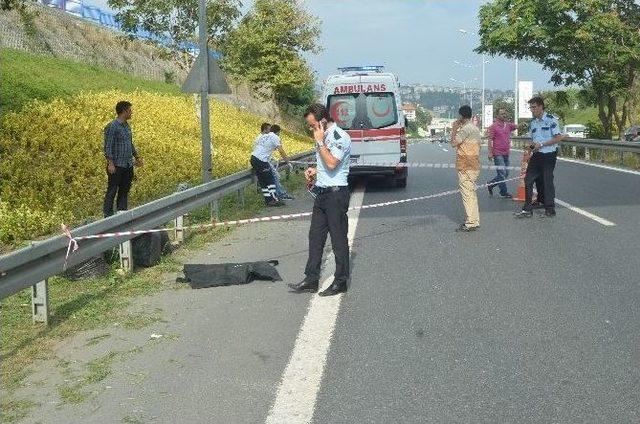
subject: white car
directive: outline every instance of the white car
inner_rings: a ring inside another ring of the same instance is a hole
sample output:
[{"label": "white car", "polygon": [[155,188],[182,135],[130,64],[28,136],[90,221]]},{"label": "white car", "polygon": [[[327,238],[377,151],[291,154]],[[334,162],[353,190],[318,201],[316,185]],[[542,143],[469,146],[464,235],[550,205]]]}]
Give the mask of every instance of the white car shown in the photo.
[{"label": "white car", "polygon": [[586,138],[586,126],[585,126],[581,124],[569,124],[564,127],[564,134],[571,138]]}]

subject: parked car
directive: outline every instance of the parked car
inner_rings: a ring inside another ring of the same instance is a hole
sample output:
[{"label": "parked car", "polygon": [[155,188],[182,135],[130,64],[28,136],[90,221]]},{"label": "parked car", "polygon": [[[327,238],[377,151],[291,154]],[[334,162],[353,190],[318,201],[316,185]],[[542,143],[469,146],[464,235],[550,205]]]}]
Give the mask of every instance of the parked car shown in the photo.
[{"label": "parked car", "polygon": [[634,125],[627,129],[624,134],[625,140],[630,142],[633,141],[639,141],[640,143],[640,125]]},{"label": "parked car", "polygon": [[564,127],[564,134],[571,138],[586,138],[586,126],[585,126],[581,124],[569,124]]}]

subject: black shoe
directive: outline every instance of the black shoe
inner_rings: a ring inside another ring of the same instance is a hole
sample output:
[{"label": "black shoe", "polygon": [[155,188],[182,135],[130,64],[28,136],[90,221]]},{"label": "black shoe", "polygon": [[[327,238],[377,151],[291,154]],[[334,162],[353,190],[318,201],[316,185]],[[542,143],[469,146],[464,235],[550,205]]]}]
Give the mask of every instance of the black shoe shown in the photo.
[{"label": "black shoe", "polygon": [[528,211],[522,210],[522,211],[515,213],[514,214],[514,218],[518,219],[525,218],[531,218],[533,217],[533,213],[532,211]]},{"label": "black shoe", "polygon": [[340,293],[343,293],[347,291],[347,286],[346,282],[339,283],[334,281],[328,288],[323,291],[319,293],[319,296],[323,296],[323,297],[336,295]]},{"label": "black shoe", "polygon": [[285,203],[279,200],[275,201],[271,201],[266,203],[266,206],[269,207],[280,207],[285,205]]},{"label": "black shoe", "polygon": [[319,281],[308,281],[304,280],[297,284],[287,284],[292,290],[293,292],[300,293],[310,292],[314,293],[318,291],[319,287]]},{"label": "black shoe", "polygon": [[543,203],[538,201],[534,202],[533,202],[531,206],[532,206],[532,209],[543,209],[545,207]]},{"label": "black shoe", "polygon": [[489,184],[489,182],[486,183],[490,185],[487,185],[487,189],[489,193],[490,196],[493,196],[493,192],[494,186]]},{"label": "black shoe", "polygon": [[555,210],[549,209],[547,210],[545,210],[544,215],[541,215],[541,217],[549,217],[551,218],[556,216],[556,214]]},{"label": "black shoe", "polygon": [[281,198],[281,199],[286,200],[293,200],[295,199],[294,196],[291,195],[287,193],[287,194],[282,195]]},{"label": "black shoe", "polygon": [[472,232],[476,231],[479,227],[480,226],[470,227],[469,227],[464,224],[462,224],[454,231],[459,232]]},{"label": "black shoe", "polygon": [[513,195],[509,193],[505,193],[507,194],[500,194],[500,197],[503,198],[508,199],[512,199],[513,197]]}]

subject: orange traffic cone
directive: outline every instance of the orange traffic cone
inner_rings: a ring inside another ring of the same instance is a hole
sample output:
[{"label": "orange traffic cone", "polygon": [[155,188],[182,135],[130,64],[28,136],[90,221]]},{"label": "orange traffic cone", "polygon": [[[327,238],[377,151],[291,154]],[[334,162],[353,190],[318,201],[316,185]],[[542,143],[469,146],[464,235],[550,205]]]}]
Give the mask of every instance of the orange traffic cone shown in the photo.
[{"label": "orange traffic cone", "polygon": [[529,160],[531,156],[531,149],[525,149],[523,155],[521,165],[521,171],[518,189],[516,196],[513,197],[513,201],[524,202],[525,200],[525,185],[524,180],[528,165]]}]

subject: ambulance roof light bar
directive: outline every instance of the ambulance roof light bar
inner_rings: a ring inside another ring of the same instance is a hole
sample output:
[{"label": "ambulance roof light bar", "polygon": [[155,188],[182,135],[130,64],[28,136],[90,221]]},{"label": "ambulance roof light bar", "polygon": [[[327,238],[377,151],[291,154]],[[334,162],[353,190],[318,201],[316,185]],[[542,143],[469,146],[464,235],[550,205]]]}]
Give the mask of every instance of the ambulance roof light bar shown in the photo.
[{"label": "ambulance roof light bar", "polygon": [[371,72],[371,71],[379,73],[383,71],[384,69],[384,65],[368,65],[366,66],[354,66],[342,67],[338,68],[339,71],[343,73],[350,72]]}]

